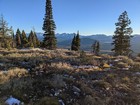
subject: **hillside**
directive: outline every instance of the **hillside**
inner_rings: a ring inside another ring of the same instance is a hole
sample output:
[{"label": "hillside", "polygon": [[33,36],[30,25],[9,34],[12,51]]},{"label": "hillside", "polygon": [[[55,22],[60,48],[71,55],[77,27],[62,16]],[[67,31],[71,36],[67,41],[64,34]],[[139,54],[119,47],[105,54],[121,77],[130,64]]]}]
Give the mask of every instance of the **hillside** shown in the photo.
[{"label": "hillside", "polygon": [[121,56],[115,57],[107,55],[103,55],[97,56],[91,53],[77,52],[61,49],[53,50],[31,49],[24,49],[20,50],[10,50],[12,51],[5,50],[1,50],[0,53],[0,105],[4,105],[5,101],[11,96],[19,100],[22,104],[27,105],[88,105],[140,105],[140,63],[137,61],[140,61],[140,58],[134,58],[133,60],[127,57]]}]

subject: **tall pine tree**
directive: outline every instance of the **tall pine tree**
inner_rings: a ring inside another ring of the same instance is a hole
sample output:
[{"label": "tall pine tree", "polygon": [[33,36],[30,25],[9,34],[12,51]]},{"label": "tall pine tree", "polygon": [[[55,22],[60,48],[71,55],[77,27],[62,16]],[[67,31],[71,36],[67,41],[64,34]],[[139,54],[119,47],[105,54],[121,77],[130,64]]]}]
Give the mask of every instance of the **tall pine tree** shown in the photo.
[{"label": "tall pine tree", "polygon": [[78,30],[76,37],[74,33],[74,37],[71,44],[71,50],[78,51],[80,50],[80,39],[79,32]]},{"label": "tall pine tree", "polygon": [[100,45],[99,41],[95,41],[95,42],[92,46],[93,52],[94,54],[99,55],[100,49]]},{"label": "tall pine tree", "polygon": [[116,25],[116,31],[114,33],[116,34],[113,36],[113,40],[114,40],[112,44],[114,45],[114,48],[111,50],[115,52],[115,55],[124,55],[128,56],[130,55],[132,50],[130,48],[130,40],[132,36],[131,37],[132,32],[133,32],[131,27],[128,26],[132,23],[131,22],[130,19],[129,19],[126,11],[125,11],[119,16],[118,21],[115,25]]},{"label": "tall pine tree", "polygon": [[24,30],[22,30],[21,38],[22,46],[23,48],[27,47],[28,41],[26,34]]},{"label": "tall pine tree", "polygon": [[12,31],[12,27],[10,28],[9,29],[8,24],[4,19],[3,15],[1,15],[0,20],[0,47],[7,48],[11,47],[12,39],[12,34],[11,34],[13,30]]},{"label": "tall pine tree", "polygon": [[55,23],[53,19],[52,7],[51,0],[46,0],[46,11],[44,21],[43,28],[41,28],[45,31],[43,37],[44,35],[43,43],[42,47],[52,50],[52,49],[56,49],[56,45],[57,41],[55,35],[55,31],[56,27]]},{"label": "tall pine tree", "polygon": [[19,29],[17,29],[16,36],[15,41],[16,39],[16,46],[17,48],[21,48],[22,46],[21,37],[21,33]]},{"label": "tall pine tree", "polygon": [[40,47],[40,42],[36,34],[36,32],[32,32],[34,33],[33,41],[34,45],[34,47]]},{"label": "tall pine tree", "polygon": [[77,47],[75,49],[76,51],[80,50],[80,41],[79,30],[77,33],[75,45]]},{"label": "tall pine tree", "polygon": [[75,47],[76,41],[75,33],[71,44],[71,50],[75,50],[76,46]]},{"label": "tall pine tree", "polygon": [[100,49],[100,43],[101,42],[97,41],[96,52],[97,55],[99,55]]},{"label": "tall pine tree", "polygon": [[34,41],[33,43],[34,35],[34,34],[32,30],[31,31],[28,37],[28,46],[30,47],[34,47]]},{"label": "tall pine tree", "polygon": [[14,30],[12,33],[12,48],[15,48],[16,47],[16,43],[15,39]]}]

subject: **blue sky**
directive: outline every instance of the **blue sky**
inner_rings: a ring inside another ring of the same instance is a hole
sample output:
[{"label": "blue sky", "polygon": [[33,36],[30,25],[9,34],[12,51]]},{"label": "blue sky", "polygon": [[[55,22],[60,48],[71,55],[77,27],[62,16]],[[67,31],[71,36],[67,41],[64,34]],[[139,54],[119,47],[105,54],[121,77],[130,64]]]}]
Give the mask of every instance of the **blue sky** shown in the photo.
[{"label": "blue sky", "polygon": [[[82,35],[100,34],[104,34],[111,35],[114,33],[115,29],[115,24],[118,20],[119,15],[126,10],[131,21],[132,22],[130,26],[133,28],[133,34],[140,34],[140,0],[52,0],[52,1],[54,20],[57,26],[56,33],[72,33],[77,32],[78,29]],[[37,33],[38,32],[43,32],[42,29],[43,20],[45,12],[45,0],[0,0],[0,14],[4,14],[3,15],[5,19],[9,24],[9,26],[13,26],[15,32],[18,27],[21,30],[25,30],[26,32],[30,32],[30,30],[34,27]]]}]

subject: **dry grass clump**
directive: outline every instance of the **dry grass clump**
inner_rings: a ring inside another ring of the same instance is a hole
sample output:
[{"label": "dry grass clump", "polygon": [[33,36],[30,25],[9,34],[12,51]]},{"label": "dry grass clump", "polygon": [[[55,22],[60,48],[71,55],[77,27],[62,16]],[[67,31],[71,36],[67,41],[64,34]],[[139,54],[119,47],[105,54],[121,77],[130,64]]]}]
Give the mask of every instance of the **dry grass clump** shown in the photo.
[{"label": "dry grass clump", "polygon": [[140,62],[140,57],[136,57],[135,60],[136,62]]},{"label": "dry grass clump", "polygon": [[20,77],[25,75],[29,72],[27,70],[22,68],[16,68],[18,67],[10,69],[7,71],[0,71],[0,84],[4,83],[5,82],[14,77]]},{"label": "dry grass clump", "polygon": [[104,104],[101,100],[101,99],[97,97],[93,97],[90,95],[89,95],[85,96],[85,97],[82,101],[81,99],[80,105],[104,105]]},{"label": "dry grass clump", "polygon": [[25,69],[16,67],[15,68],[9,69],[7,73],[9,75],[7,76],[16,77],[14,76],[22,77],[20,76],[25,75],[29,72]]},{"label": "dry grass clump", "polygon": [[130,78],[129,78],[126,76],[122,78],[122,82],[126,83],[130,83]]},{"label": "dry grass clump", "polygon": [[68,63],[64,62],[58,62],[56,63],[51,63],[50,67],[53,67],[57,69],[65,69],[68,70],[66,69],[70,70],[74,68]]},{"label": "dry grass clump", "polygon": [[122,62],[127,63],[129,65],[133,65],[134,64],[133,60],[129,58],[126,56],[118,56],[118,58],[122,59]]},{"label": "dry grass clump", "polygon": [[110,68],[110,64],[109,66],[106,62],[103,66],[103,68]]},{"label": "dry grass clump", "polygon": [[131,69],[136,70],[140,70],[140,62],[134,62],[133,68]]},{"label": "dry grass clump", "polygon": [[81,84],[81,86],[80,86],[83,93],[87,95],[92,95],[93,94],[93,90],[86,84]]},{"label": "dry grass clump", "polygon": [[79,56],[80,57],[78,57],[72,62],[75,62],[75,65],[98,65],[97,59],[96,61],[93,55],[88,55],[83,51],[82,51]]},{"label": "dry grass clump", "polygon": [[100,56],[104,59],[111,59],[113,57],[107,54],[103,54]]},{"label": "dry grass clump", "polygon": [[0,105],[5,105],[5,102],[3,98],[0,98]]},{"label": "dry grass clump", "polygon": [[0,58],[3,57],[3,54],[0,54]]},{"label": "dry grass clump", "polygon": [[33,87],[32,85],[34,81],[32,78],[15,78],[11,79],[3,84],[0,85],[0,89],[1,91],[0,96],[3,97],[9,96],[11,95],[15,97],[20,99],[22,101],[26,103],[31,97],[32,90],[30,90],[34,88]]},{"label": "dry grass clump", "polygon": [[63,79],[63,76],[61,75],[54,75],[51,81],[50,85],[53,87],[58,89],[59,88],[65,87],[65,83]]},{"label": "dry grass clump", "polygon": [[60,105],[60,104],[57,98],[55,97],[45,97],[41,99],[39,103],[35,104],[36,105]]},{"label": "dry grass clump", "polygon": [[128,67],[128,64],[123,62],[119,62],[117,65],[117,67],[121,68],[125,68]]},{"label": "dry grass clump", "polygon": [[104,89],[107,89],[113,87],[110,85],[111,84],[105,81],[101,80],[99,81],[94,81],[93,83],[93,87],[97,89],[102,89],[100,88]]}]

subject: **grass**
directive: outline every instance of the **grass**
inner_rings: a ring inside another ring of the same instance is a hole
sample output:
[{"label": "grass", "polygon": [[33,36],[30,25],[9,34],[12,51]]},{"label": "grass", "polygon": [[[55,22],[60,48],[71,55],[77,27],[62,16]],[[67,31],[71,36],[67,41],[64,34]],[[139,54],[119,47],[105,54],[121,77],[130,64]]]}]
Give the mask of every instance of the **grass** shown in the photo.
[{"label": "grass", "polygon": [[[130,100],[135,103],[135,105],[139,104],[138,89],[136,86],[140,80],[138,76],[134,74],[140,70],[140,63],[127,57],[121,57],[122,60],[118,62],[115,66],[120,69],[113,69],[112,67],[110,71],[103,71],[100,67],[103,68],[101,64],[108,64],[113,62],[112,59],[119,58],[108,55],[95,56],[92,54],[85,54],[87,53],[82,54],[79,52],[72,51],[60,49],[56,50],[38,50],[31,49],[29,50],[13,50],[9,51],[5,50],[0,51],[0,70],[1,68],[0,75],[0,104],[4,105],[3,104],[5,97],[7,98],[11,95],[19,99],[25,103],[25,105],[59,105],[58,100],[62,99],[66,105],[85,105],[87,104],[92,105],[93,103],[99,105],[111,105],[111,103],[120,105],[124,103],[125,104],[134,104],[129,101]],[[74,68],[74,66],[85,66],[87,65],[96,66],[100,66],[97,70],[85,68]],[[73,90],[73,85],[81,90],[80,92],[75,94]],[[125,67],[129,65],[132,66],[130,70],[121,70],[122,67]],[[54,92],[61,90],[60,95],[53,97]],[[135,95],[135,99],[133,98]]]},{"label": "grass", "polygon": [[9,69],[8,71],[0,71],[0,84],[2,84],[6,82],[15,77],[19,77],[19,78],[26,75],[28,73],[27,70],[19,68],[16,67],[16,68]]}]

